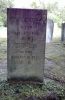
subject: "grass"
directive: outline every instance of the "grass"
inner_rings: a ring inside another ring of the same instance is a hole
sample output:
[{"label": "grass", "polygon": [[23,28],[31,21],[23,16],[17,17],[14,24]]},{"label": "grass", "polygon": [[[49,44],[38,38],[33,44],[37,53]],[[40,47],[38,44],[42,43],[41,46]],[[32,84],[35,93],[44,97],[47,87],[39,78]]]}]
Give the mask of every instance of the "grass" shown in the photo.
[{"label": "grass", "polygon": [[6,58],[7,56],[7,42],[5,41],[7,41],[6,37],[5,39],[1,39],[0,37],[0,61]]},{"label": "grass", "polygon": [[63,98],[62,100],[64,100],[65,94],[65,86],[58,85],[53,82],[48,82],[42,86],[40,85],[26,84],[19,83],[18,85],[18,83],[14,84],[10,84],[7,82],[1,82],[0,85],[0,100],[26,100],[24,98],[31,96],[33,96],[40,97],[40,98],[46,95],[47,93],[48,95],[48,92],[52,91],[57,93],[57,94]]}]

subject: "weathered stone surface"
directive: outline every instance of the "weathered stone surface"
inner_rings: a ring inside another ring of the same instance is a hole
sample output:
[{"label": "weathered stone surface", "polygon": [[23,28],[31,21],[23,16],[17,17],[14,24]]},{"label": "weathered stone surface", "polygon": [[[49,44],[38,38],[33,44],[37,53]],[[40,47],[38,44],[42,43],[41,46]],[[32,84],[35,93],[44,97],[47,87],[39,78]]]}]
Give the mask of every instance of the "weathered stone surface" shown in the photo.
[{"label": "weathered stone surface", "polygon": [[43,79],[44,66],[45,52],[45,45],[46,29],[46,23],[47,17],[46,19],[47,13],[47,11],[45,10],[41,10],[25,9],[7,9],[7,25],[8,29],[7,30],[8,34],[7,32],[8,37],[7,42],[8,40],[7,51],[8,49],[7,54],[8,52],[7,57],[8,79],[21,78],[23,80],[28,80],[41,81],[42,83]]},{"label": "weathered stone surface", "polygon": [[46,42],[48,43],[52,41],[53,35],[54,24],[53,20],[49,19],[48,18],[47,22],[46,35]]},{"label": "weathered stone surface", "polygon": [[65,41],[65,23],[62,23],[62,30],[61,37],[61,41]]}]

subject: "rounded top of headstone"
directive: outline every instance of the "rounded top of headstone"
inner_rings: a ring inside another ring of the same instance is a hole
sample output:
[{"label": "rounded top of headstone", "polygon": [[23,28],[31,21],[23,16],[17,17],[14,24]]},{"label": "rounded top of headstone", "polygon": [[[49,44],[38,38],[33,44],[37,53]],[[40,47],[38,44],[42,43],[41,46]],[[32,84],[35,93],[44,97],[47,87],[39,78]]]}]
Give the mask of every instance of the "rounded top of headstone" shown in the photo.
[{"label": "rounded top of headstone", "polygon": [[65,26],[65,23],[62,23],[63,26]]},{"label": "rounded top of headstone", "polygon": [[54,27],[54,23],[52,19],[47,19],[47,26],[51,27],[50,28]]},{"label": "rounded top of headstone", "polygon": [[54,23],[52,19],[47,19],[47,22],[51,23],[49,22]]}]

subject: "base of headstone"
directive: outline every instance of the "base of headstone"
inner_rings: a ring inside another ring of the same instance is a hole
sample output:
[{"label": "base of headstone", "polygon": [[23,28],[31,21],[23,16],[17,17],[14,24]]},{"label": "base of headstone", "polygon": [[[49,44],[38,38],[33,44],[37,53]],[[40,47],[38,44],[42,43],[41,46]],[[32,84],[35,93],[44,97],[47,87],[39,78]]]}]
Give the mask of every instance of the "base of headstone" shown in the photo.
[{"label": "base of headstone", "polygon": [[45,83],[41,80],[40,79],[31,77],[31,78],[26,79],[24,78],[11,78],[7,80],[8,83],[13,84],[19,83],[24,84],[30,84],[43,85]]}]

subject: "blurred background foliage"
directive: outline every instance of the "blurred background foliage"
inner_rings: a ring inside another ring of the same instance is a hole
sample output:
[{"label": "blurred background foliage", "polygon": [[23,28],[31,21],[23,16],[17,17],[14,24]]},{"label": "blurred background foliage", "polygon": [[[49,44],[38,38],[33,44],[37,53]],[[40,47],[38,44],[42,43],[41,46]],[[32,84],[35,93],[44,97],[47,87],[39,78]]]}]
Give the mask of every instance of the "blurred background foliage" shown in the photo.
[{"label": "blurred background foliage", "polygon": [[7,8],[12,8],[13,6],[13,0],[0,0],[0,26],[7,26]]}]

